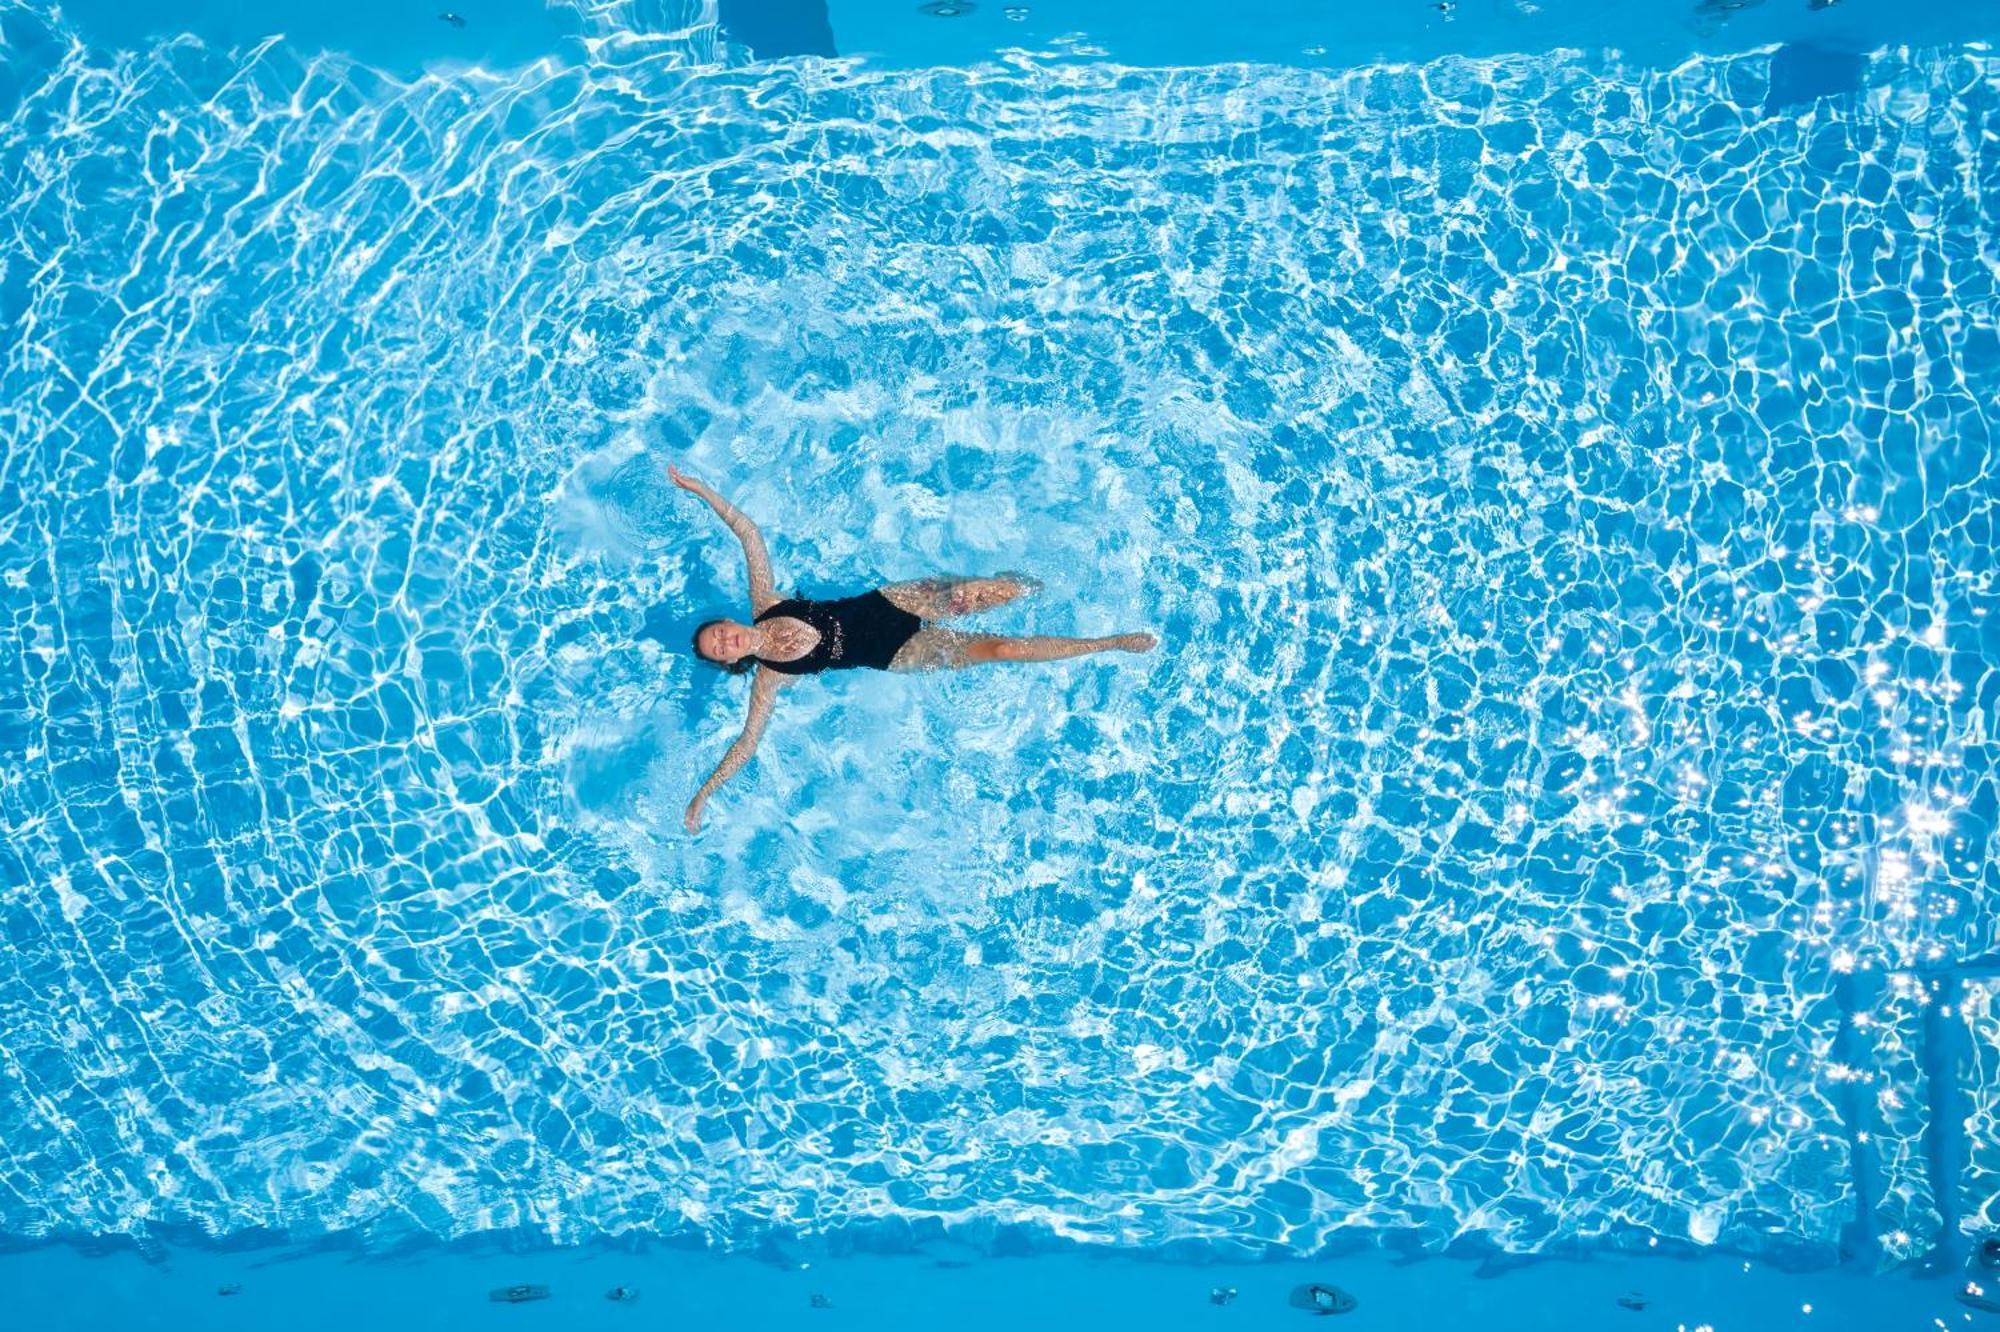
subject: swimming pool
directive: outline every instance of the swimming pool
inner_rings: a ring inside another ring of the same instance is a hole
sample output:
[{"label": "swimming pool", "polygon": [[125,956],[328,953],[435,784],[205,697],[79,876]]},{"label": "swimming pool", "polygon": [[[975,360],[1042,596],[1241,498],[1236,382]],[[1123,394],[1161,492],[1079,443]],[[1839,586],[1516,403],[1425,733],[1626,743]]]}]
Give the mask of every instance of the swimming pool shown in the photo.
[{"label": "swimming pool", "polygon": [[[557,56],[505,73],[464,66],[407,82],[277,42],[238,54],[190,40],[119,58],[82,42],[51,9],[9,1],[4,28],[0,574],[0,1236],[406,1244],[502,1236],[571,1245],[659,1237],[741,1253],[953,1247],[1238,1259],[1400,1249],[1502,1256],[1719,1251],[1802,1268],[1955,1266],[1996,1217],[1995,707],[2000,705],[1994,564],[2000,60],[1978,43],[1697,53],[1664,65],[1565,51],[1358,64],[1121,65],[1074,43],[949,66],[749,60],[698,7],[589,10]],[[771,531],[781,584],[819,593],[936,571],[1029,570],[1048,590],[998,623],[1090,633],[1150,622],[1167,643],[1147,664],[806,683],[692,841],[678,813],[739,722],[742,689],[689,661],[692,624],[743,597],[737,556],[663,480],[670,459],[712,479]]]}]

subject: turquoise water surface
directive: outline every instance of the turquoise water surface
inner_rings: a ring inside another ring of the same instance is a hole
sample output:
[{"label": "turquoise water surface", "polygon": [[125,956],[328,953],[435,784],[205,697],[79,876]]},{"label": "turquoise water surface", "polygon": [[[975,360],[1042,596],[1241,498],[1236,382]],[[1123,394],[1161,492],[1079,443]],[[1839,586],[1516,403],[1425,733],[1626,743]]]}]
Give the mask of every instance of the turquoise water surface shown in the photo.
[{"label": "turquoise water surface", "polygon": [[[1390,63],[1123,66],[1061,43],[954,67],[748,60],[698,7],[639,31],[625,10],[581,13],[573,46],[505,73],[461,64],[405,80],[282,42],[229,49],[191,38],[115,55],[45,5],[0,1],[0,932],[0,1237],[421,1240],[666,1238],[752,1253],[792,1242],[1304,1256],[1365,1244],[1510,1255],[1717,1248],[1792,1265],[1952,1266],[2000,1212],[1995,808],[2000,55],[1977,43],[1698,54],[1665,66],[1572,51]],[[679,813],[739,723],[745,690],[687,655],[694,623],[744,606],[740,555],[662,473],[672,461],[713,481],[771,533],[781,587],[831,594],[936,572],[1030,571],[1046,590],[995,618],[1007,632],[1159,631],[1157,655],[930,677],[824,677],[790,691],[760,755],[689,839]]]}]

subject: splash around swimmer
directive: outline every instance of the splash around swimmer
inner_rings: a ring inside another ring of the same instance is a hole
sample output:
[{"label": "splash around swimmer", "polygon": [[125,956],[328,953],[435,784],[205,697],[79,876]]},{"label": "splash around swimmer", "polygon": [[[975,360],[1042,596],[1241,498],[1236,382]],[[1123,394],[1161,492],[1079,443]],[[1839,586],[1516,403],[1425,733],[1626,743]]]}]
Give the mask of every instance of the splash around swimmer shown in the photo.
[{"label": "splash around swimmer", "polygon": [[830,670],[865,669],[913,672],[1007,662],[1045,662],[1112,651],[1147,653],[1158,645],[1154,634],[1137,632],[1094,638],[992,635],[948,627],[947,621],[999,607],[1038,589],[1034,580],[1013,574],[984,577],[939,576],[891,584],[854,596],[831,600],[782,598],[776,593],[766,543],[755,523],[708,485],[669,466],[672,482],[704,501],[742,544],[748,569],[752,619],[747,624],[724,618],[707,621],[695,631],[693,648],[699,657],[733,673],[755,672],[747,718],[743,730],[689,804],[684,822],[690,832],[698,831],[707,798],[749,761],[762,737],[781,687],[795,678]]}]

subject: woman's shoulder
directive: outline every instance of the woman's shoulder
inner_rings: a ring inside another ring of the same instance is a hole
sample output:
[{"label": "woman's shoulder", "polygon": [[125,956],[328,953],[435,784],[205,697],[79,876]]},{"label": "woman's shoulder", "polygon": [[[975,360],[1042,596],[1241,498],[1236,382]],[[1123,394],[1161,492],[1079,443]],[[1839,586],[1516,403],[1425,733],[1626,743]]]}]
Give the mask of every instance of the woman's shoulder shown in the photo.
[{"label": "woman's shoulder", "polygon": [[760,623],[768,619],[783,616],[795,616],[801,611],[808,608],[811,604],[807,599],[787,596],[777,599],[756,615],[755,620]]}]

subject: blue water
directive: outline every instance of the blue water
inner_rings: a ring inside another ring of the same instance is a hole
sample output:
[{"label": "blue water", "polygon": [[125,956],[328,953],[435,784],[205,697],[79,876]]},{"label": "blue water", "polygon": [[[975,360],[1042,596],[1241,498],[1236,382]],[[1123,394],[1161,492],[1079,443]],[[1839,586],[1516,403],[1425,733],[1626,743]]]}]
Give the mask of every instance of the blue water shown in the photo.
[{"label": "blue water", "polygon": [[[1716,1245],[1804,1262],[1914,1262],[2000,1219],[1994,831],[2000,650],[1995,584],[2000,58],[1982,46],[1698,57],[1665,71],[1569,52],[1353,67],[1128,68],[1058,51],[949,70],[724,60],[698,12],[648,38],[604,25],[573,59],[394,80],[340,58],[179,42],[121,58],[83,44],[49,8],[0,0],[0,625],[0,1237],[360,1232],[368,1243],[528,1232],[563,1241],[658,1233],[753,1250],[776,1234],[1310,1253],[1356,1238],[1519,1252]],[[740,556],[662,476],[671,460],[715,482],[771,532],[781,587],[824,593],[943,571],[1028,570],[1047,591],[995,618],[1008,631],[1159,630],[1158,655],[919,678],[821,679],[790,690],[761,754],[689,840],[679,812],[739,724],[744,688],[689,661],[692,624],[743,603]]]}]

